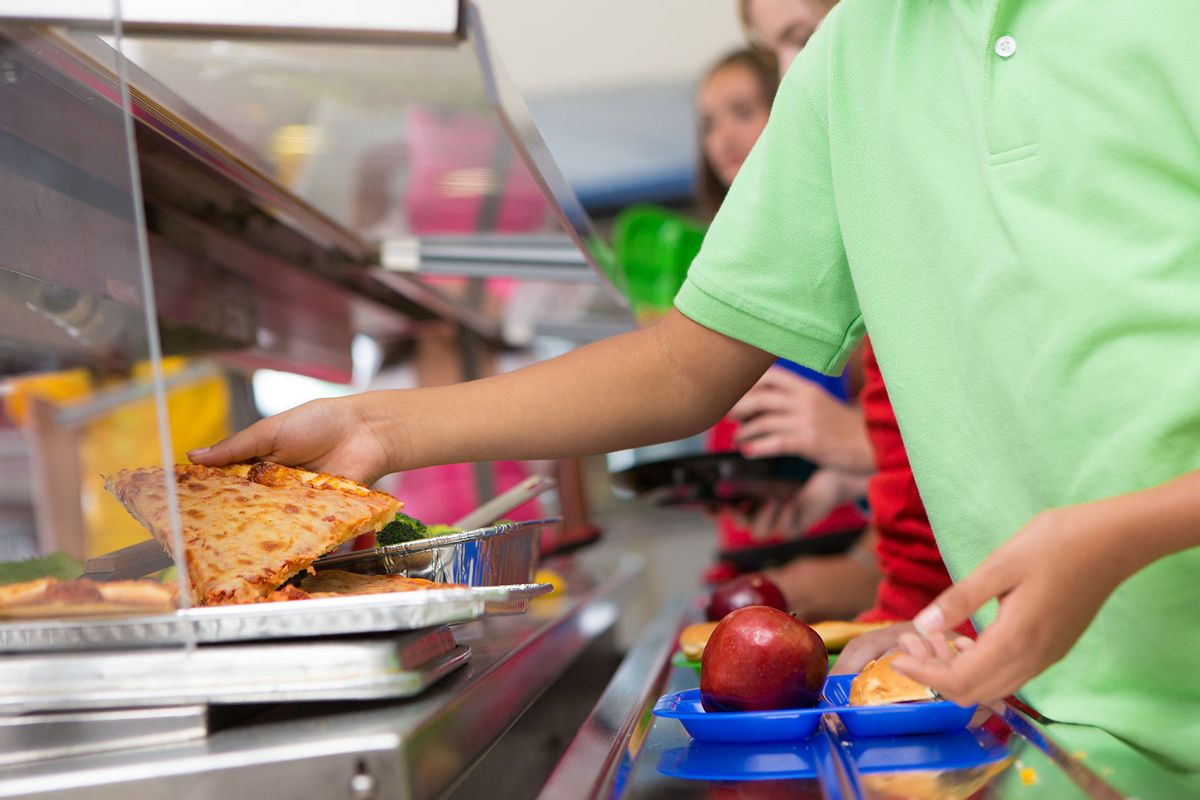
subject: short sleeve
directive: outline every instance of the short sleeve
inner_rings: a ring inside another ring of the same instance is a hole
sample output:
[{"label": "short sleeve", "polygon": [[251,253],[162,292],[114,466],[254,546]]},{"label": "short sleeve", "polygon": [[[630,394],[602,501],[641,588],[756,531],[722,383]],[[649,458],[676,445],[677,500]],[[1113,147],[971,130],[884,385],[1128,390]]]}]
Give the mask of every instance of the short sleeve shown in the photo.
[{"label": "short sleeve", "polygon": [[823,116],[826,60],[819,45],[820,31],[794,63],[780,88],[766,129],[742,167],[712,225],[675,302],[677,310],[702,325],[823,373],[837,374],[863,334],[861,316],[842,241],[831,177],[828,131]]}]

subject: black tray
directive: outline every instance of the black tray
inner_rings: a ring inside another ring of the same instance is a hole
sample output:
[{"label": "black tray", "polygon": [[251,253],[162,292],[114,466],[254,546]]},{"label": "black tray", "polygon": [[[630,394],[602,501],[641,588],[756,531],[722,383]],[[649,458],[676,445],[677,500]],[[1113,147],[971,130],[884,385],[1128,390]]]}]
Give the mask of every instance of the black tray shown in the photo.
[{"label": "black tray", "polygon": [[698,503],[725,505],[785,496],[806,482],[817,468],[811,461],[797,457],[780,457],[749,459],[736,452],[687,456],[640,464],[612,475],[616,486],[652,500],[661,505]]},{"label": "black tray", "polygon": [[773,544],[735,550],[719,551],[718,560],[725,562],[743,572],[755,572],[782,565],[798,557],[838,555],[847,552],[861,537],[866,528],[857,528],[806,537]]}]

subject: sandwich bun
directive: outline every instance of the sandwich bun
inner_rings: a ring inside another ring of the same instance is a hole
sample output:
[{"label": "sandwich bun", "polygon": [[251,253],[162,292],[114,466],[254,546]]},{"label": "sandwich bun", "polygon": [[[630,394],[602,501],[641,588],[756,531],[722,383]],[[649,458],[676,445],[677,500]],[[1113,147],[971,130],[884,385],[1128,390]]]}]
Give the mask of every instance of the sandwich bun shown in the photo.
[{"label": "sandwich bun", "polygon": [[700,661],[707,643],[718,622],[705,622],[690,625],[684,628],[679,637],[679,645],[686,659],[693,661]]},{"label": "sandwich bun", "polygon": [[895,651],[869,662],[859,675],[855,677],[851,684],[849,702],[853,706],[864,706],[894,703],[929,701],[936,699],[936,695],[931,688],[895,671],[891,663],[900,655],[900,651]]}]

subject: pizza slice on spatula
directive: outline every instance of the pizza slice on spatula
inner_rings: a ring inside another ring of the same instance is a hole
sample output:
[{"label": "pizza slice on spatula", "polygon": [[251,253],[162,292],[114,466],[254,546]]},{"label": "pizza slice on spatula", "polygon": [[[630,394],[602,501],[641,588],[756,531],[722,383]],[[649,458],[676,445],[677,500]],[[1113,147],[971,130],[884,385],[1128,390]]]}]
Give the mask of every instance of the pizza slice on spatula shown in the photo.
[{"label": "pizza slice on spatula", "polygon": [[[309,566],[320,556],[362,533],[376,532],[395,516],[402,504],[393,497],[344,478],[263,462],[216,467],[183,464],[174,466],[183,541],[194,603],[201,605],[254,602],[263,599],[291,577]],[[130,514],[148,529],[165,549],[171,550],[171,531],[163,469],[157,466],[121,471],[106,478],[105,488],[118,498]]]}]

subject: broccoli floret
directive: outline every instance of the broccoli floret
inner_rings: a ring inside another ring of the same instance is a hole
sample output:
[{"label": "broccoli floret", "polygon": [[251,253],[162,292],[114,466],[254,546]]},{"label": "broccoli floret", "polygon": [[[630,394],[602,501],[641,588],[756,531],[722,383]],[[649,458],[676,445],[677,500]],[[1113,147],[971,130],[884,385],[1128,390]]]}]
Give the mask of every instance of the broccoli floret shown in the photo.
[{"label": "broccoli floret", "polygon": [[422,522],[402,513],[398,513],[395,519],[386,524],[382,530],[378,532],[376,537],[378,545],[393,545],[423,539],[427,535],[428,529]]}]

